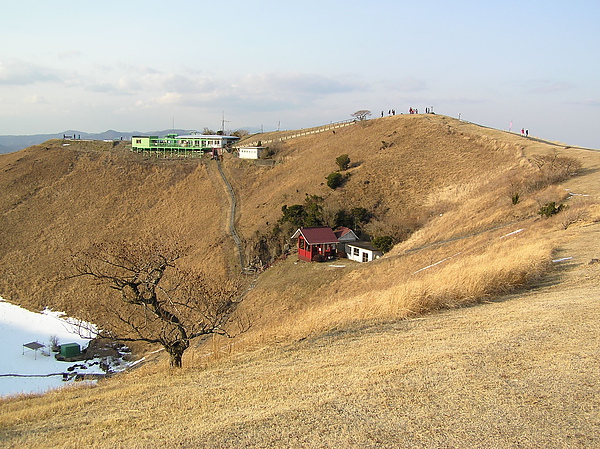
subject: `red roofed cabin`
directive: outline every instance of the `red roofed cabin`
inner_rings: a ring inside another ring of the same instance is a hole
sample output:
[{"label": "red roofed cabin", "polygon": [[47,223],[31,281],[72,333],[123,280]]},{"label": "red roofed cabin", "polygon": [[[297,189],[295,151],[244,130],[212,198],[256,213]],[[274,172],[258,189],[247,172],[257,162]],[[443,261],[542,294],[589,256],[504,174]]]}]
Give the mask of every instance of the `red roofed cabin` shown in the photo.
[{"label": "red roofed cabin", "polygon": [[332,229],[328,227],[300,227],[291,238],[298,238],[298,259],[306,261],[324,261],[336,258],[336,249],[339,242]]}]

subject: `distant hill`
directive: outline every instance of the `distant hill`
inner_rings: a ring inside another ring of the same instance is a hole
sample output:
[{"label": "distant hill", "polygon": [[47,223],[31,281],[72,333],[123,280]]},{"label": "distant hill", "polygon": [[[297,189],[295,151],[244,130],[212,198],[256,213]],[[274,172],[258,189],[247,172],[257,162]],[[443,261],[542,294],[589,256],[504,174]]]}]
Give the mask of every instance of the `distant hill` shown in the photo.
[{"label": "distant hill", "polygon": [[17,135],[8,135],[0,136],[0,154],[18,151],[44,142],[53,139],[61,139],[65,136],[74,136],[75,138],[87,140],[131,140],[131,135],[154,135],[163,136],[169,133],[183,134],[191,132],[190,130],[176,129],[143,132],[135,131],[119,132],[121,131],[110,130],[100,133],[90,133],[74,130],[67,130],[59,133],[53,134]]}]

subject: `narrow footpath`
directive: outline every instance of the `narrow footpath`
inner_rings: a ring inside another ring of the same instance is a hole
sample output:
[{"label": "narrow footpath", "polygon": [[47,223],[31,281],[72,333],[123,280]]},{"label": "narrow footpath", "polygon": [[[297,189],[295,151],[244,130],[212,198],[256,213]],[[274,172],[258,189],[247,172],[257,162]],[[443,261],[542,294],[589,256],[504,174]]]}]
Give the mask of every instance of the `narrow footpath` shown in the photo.
[{"label": "narrow footpath", "polygon": [[240,238],[235,227],[236,205],[236,199],[234,191],[231,185],[227,179],[222,169],[221,160],[217,160],[217,167],[225,185],[230,197],[231,203],[229,219],[229,231],[237,247],[239,256],[240,267],[242,272],[244,271],[245,267],[243,250]]}]

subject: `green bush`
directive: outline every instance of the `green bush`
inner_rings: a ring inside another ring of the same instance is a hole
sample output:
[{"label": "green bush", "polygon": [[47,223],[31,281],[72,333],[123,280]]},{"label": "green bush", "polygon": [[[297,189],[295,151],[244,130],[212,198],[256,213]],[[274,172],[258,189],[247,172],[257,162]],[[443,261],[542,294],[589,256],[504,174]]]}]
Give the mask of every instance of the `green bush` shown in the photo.
[{"label": "green bush", "polygon": [[375,247],[384,253],[388,252],[392,249],[393,245],[393,238],[390,236],[381,236],[373,239],[372,242]]},{"label": "green bush", "polygon": [[342,184],[343,180],[343,176],[339,172],[335,172],[330,174],[327,176],[327,186],[334,190]]},{"label": "green bush", "polygon": [[538,212],[538,214],[547,217],[547,218],[558,213],[567,207],[563,204],[558,205],[557,207],[555,202],[550,202],[542,206]]},{"label": "green bush", "polygon": [[511,195],[511,201],[513,205],[519,204],[518,203],[520,199],[520,194],[517,192],[513,192]]},{"label": "green bush", "polygon": [[344,171],[348,169],[350,163],[350,159],[348,155],[349,154],[342,154],[336,158],[336,162],[340,170]]}]

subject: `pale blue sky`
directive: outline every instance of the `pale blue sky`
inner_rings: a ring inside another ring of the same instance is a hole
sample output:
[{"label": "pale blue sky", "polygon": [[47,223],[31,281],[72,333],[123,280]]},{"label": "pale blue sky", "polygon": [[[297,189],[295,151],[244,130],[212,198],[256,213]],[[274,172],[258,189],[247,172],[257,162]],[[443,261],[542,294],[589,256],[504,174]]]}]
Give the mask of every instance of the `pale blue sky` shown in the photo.
[{"label": "pale blue sky", "polygon": [[501,129],[529,129],[531,135],[572,144],[600,148],[600,135],[597,123],[600,118],[600,2],[594,0],[551,1],[504,1],[304,0],[300,2],[223,0],[215,2],[181,0],[51,1],[13,2],[4,8],[0,33],[0,135],[62,132],[70,128],[92,133],[112,129],[123,131],[150,131],[175,127],[189,129],[220,128],[223,112],[229,128],[297,129],[347,119],[358,109],[370,109],[375,117],[393,108],[399,113],[433,106],[436,112]]}]

